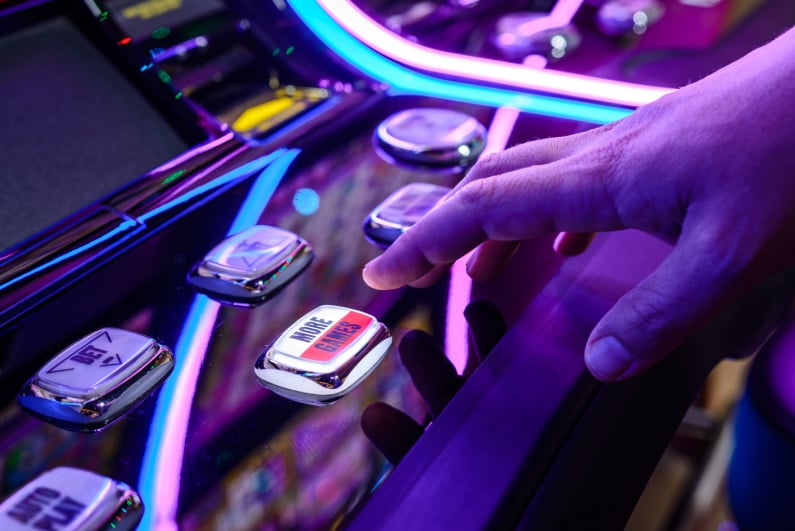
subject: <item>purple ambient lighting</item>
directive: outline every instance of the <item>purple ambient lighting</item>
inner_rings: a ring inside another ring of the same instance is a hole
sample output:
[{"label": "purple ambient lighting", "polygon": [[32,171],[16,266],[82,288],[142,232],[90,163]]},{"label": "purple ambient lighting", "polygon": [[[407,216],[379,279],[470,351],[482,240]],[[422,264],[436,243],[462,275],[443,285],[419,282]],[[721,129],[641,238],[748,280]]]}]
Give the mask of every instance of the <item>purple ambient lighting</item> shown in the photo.
[{"label": "purple ambient lighting", "polygon": [[[435,50],[407,40],[389,31],[370,18],[349,0],[317,0],[317,5],[356,38],[379,53],[412,68],[468,80],[601,102],[636,107],[649,103],[674,90],[667,88],[649,86],[606,80],[578,74],[529,68],[523,65]],[[528,31],[537,30],[544,26],[558,27],[571,21],[565,19],[576,12],[582,0],[561,0],[549,16],[528,23]]]},{"label": "purple ambient lighting", "polygon": [[[464,310],[469,302],[471,293],[472,281],[466,270],[466,265],[472,253],[471,252],[454,262],[450,270],[450,282],[446,317],[445,344],[448,357],[456,369],[458,374],[462,374],[467,363],[469,347],[468,334],[468,325],[464,316]],[[489,130],[486,145],[480,157],[484,157],[492,153],[503,151],[508,143],[511,133],[520,114],[519,110],[508,107],[502,107],[496,110]]]}]

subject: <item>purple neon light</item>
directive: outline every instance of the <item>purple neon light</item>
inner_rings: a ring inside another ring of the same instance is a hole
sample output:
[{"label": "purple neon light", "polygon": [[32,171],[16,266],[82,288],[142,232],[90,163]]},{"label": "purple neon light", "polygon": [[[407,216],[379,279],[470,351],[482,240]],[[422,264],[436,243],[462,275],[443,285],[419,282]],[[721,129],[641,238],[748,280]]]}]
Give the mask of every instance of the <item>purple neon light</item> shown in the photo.
[{"label": "purple neon light", "polygon": [[190,344],[180,352],[184,357],[184,362],[176,378],[173,395],[174,401],[167,413],[168,425],[159,427],[163,432],[160,446],[156,451],[153,495],[157,503],[151,503],[149,509],[153,512],[151,519],[155,531],[173,531],[177,529],[176,521],[184,451],[191,408],[199,375],[213,331],[220,304],[203,297],[195,306],[189,320],[195,324],[191,329],[192,335],[180,339]]},{"label": "purple neon light", "polygon": [[[523,65],[435,50],[407,40],[386,29],[365,14],[349,0],[316,0],[319,7],[352,35],[379,53],[412,68],[460,78],[528,90],[632,107],[637,107],[655,100],[674,89],[620,82],[571,73],[530,68]],[[528,23],[527,31],[541,30],[547,25],[554,27],[566,25],[583,0],[560,0],[548,17],[540,18]]]},{"label": "purple neon light", "polygon": [[[454,262],[450,270],[450,282],[446,318],[445,341],[447,355],[459,374],[462,374],[467,362],[469,348],[468,335],[468,326],[463,312],[470,299],[471,293],[472,281],[466,270],[466,265],[472,253],[471,252]],[[504,150],[521,111],[508,107],[500,107],[495,113],[488,131],[487,142],[481,157]]]}]

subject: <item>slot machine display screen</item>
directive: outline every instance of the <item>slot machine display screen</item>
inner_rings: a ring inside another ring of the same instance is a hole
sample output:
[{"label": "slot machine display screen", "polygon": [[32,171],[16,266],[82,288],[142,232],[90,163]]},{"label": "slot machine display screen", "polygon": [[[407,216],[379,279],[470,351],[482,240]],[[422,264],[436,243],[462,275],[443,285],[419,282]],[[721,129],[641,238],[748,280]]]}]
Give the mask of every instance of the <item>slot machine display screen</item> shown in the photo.
[{"label": "slot machine display screen", "polygon": [[108,194],[167,160],[183,152],[188,146],[110,62],[67,19],[55,17],[9,33],[0,33],[0,124],[0,187],[0,251],[10,248]]}]

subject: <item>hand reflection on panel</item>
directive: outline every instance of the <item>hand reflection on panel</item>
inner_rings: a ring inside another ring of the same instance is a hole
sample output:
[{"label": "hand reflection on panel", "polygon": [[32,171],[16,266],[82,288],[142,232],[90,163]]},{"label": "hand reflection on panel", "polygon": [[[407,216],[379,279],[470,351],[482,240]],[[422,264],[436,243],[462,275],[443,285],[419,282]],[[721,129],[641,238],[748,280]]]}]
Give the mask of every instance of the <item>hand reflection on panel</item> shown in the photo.
[{"label": "hand reflection on panel", "polygon": [[398,349],[401,361],[408,372],[417,390],[424,400],[428,413],[426,422],[422,425],[407,414],[384,402],[376,402],[367,407],[362,414],[361,423],[363,432],[394,466],[405,456],[427,427],[442,411],[470,375],[506,332],[506,324],[499,311],[490,301],[476,300],[469,303],[464,312],[469,327],[471,343],[470,356],[463,375],[459,375],[446,355],[429,334],[418,330],[410,331],[401,339]]}]

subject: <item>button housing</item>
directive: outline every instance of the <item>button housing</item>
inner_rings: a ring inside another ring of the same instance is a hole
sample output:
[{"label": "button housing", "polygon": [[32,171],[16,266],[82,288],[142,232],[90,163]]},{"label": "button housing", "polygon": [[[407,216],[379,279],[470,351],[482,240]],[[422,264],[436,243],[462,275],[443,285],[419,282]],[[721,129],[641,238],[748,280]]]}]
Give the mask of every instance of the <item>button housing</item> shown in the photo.
[{"label": "button housing", "polygon": [[466,166],[475,161],[485,147],[487,130],[478,120],[468,114],[455,110],[436,108],[413,108],[393,114],[380,123],[375,132],[375,138],[378,146],[389,156],[399,162],[442,167]]},{"label": "button housing", "polygon": [[255,362],[255,374],[259,382],[281,396],[300,402],[313,405],[325,405],[336,401],[356,387],[378,364],[388,351],[392,341],[388,328],[371,315],[344,307],[327,305],[320,306],[297,321],[280,336]]},{"label": "button housing", "polygon": [[149,337],[117,328],[103,328],[77,341],[56,355],[27,382],[20,392],[18,398],[20,405],[32,414],[65,429],[75,431],[92,432],[103,428],[117,419],[147,397],[170,373],[175,363],[170,350]]},{"label": "button housing", "polygon": [[235,306],[252,307],[262,303],[274,296],[308,266],[313,258],[312,248],[306,241],[289,231],[271,226],[257,225],[229,237],[212,249],[205,257],[188,275],[188,282],[199,291],[221,302]]},{"label": "button housing", "polygon": [[380,247],[385,248],[392,244],[398,237],[432,209],[450,192],[451,188],[433,184],[416,182],[408,184],[394,192],[378,205],[363,222],[363,230],[366,237],[370,242]]}]

